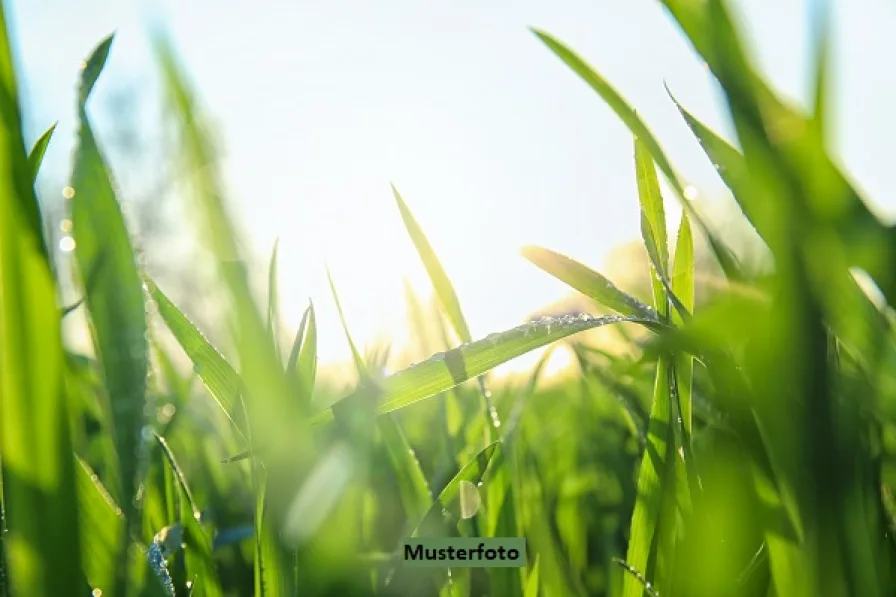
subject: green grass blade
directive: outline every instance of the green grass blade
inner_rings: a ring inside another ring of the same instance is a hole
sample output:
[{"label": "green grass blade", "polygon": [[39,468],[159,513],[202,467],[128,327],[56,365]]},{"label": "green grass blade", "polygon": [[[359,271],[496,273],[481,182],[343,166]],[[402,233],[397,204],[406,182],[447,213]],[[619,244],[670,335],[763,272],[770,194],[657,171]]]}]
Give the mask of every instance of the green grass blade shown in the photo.
[{"label": "green grass blade", "polygon": [[238,429],[243,429],[236,423],[241,389],[241,378],[233,367],[210,343],[197,328],[167,297],[150,279],[144,278],[147,292],[157,306],[159,314],[193,364],[195,370],[213,398]]},{"label": "green grass blade", "polygon": [[[674,294],[682,303],[684,307],[693,312],[695,299],[694,276],[694,253],[693,242],[688,215],[683,211],[679,227],[674,258],[671,286]],[[685,354],[678,354],[676,358],[677,387],[682,424],[687,438],[692,436],[693,429],[692,398],[693,356]],[[678,313],[673,313],[673,322],[680,326],[684,323]]]},{"label": "green grass blade", "polygon": [[[671,460],[673,455],[672,412],[669,388],[669,366],[667,357],[660,357],[657,367],[653,404],[651,409],[646,446],[638,475],[637,496],[630,526],[629,543],[625,561],[633,568],[642,572],[648,579],[652,578],[656,563],[650,556],[658,537],[658,528],[665,498],[672,480]],[[637,578],[625,576],[623,586],[623,597],[642,597],[645,588]]]},{"label": "green grass blade", "polygon": [[310,302],[304,313],[295,337],[286,368],[287,379],[296,384],[296,392],[305,408],[311,404],[315,384],[317,365],[317,334],[316,319],[313,304]]},{"label": "green grass blade", "polygon": [[395,473],[399,491],[403,502],[406,515],[410,520],[420,520],[430,506],[433,500],[430,488],[415,452],[411,448],[400,426],[393,416],[385,416],[378,419],[380,431]]},{"label": "green grass blade", "polygon": [[669,300],[664,283],[668,278],[668,239],[666,230],[665,213],[654,164],[649,152],[640,140],[635,138],[635,158],[637,183],[641,214],[641,231],[651,265],[651,278],[656,308],[661,318],[667,318],[669,311],[668,304]]},{"label": "green grass blade", "polygon": [[[502,442],[494,442],[475,455],[451,480],[442,490],[437,498],[428,509],[411,535],[412,537],[443,536],[446,529],[446,518],[450,518],[453,512],[457,511],[462,484],[467,482],[477,486],[482,480],[494,459],[502,453]],[[457,518],[455,515],[453,519],[455,523]],[[448,512],[448,517],[443,512]]]},{"label": "green grass blade", "polygon": [[405,226],[423,263],[435,290],[437,296],[454,330],[462,342],[466,343],[472,340],[470,332],[455,291],[446,273],[424,233],[397,190],[393,185],[392,190]]},{"label": "green grass blade", "polygon": [[84,461],[79,459],[76,467],[77,499],[81,532],[81,549],[83,556],[84,573],[91,587],[100,590],[105,594],[112,594],[115,589],[116,571],[122,549],[122,540],[125,536],[125,521],[121,510],[103,486],[96,475]]},{"label": "green grass blade", "polygon": [[331,291],[337,310],[342,327],[351,351],[352,357],[357,373],[362,384],[366,383],[369,378],[369,372],[362,356],[354,342],[348,329],[344,314],[335,285],[329,270],[327,270],[327,276]]},{"label": "green grass blade", "polygon": [[279,310],[277,288],[278,288],[277,263],[279,243],[279,238],[275,240],[269,265],[267,323],[268,333],[275,351],[279,358],[280,354],[279,335]]},{"label": "green grass blade", "polygon": [[53,123],[36,141],[28,155],[28,163],[31,173],[32,181],[36,180],[40,168],[52,137],[58,123]]},{"label": "green grass blade", "polygon": [[73,236],[77,246],[75,255],[83,280],[94,270],[102,254],[103,266],[95,275],[94,286],[85,289],[85,301],[93,328],[97,353],[101,362],[113,419],[113,430],[120,468],[121,488],[115,488],[129,525],[135,522],[133,497],[136,493],[141,431],[145,422],[146,382],[148,362],[147,332],[142,284],[130,238],[107,166],[97,146],[86,111],[86,103],[105,62],[112,40],[110,36],[93,51],[82,74],[80,90],[78,142],[70,184],[75,194],[71,202]]},{"label": "green grass blade", "polygon": [[623,315],[629,316],[658,319],[655,311],[647,305],[616,287],[609,279],[567,256],[539,247],[530,246],[523,249],[523,257],[541,269],[602,305],[612,309]]},{"label": "green grass blade", "polygon": [[77,510],[75,470],[63,382],[64,362],[55,285],[42,234],[43,230],[22,137],[22,122],[5,11],[0,5],[0,214],[0,328],[0,449],[2,473],[5,572],[9,595],[35,597],[54,597],[88,589],[82,573]]},{"label": "green grass blade", "polygon": [[170,447],[164,438],[157,435],[156,439],[165,457],[165,461],[176,481],[180,506],[180,523],[183,530],[184,551],[187,576],[192,585],[190,595],[197,597],[219,597],[223,595],[217,576],[212,555],[212,542],[201,527],[199,520],[200,513],[185,477]]},{"label": "green grass blade", "polygon": [[439,353],[422,362],[394,374],[380,384],[380,401],[376,412],[384,413],[396,410],[454,387],[520,355],[580,332],[613,323],[632,322],[648,325],[657,325],[655,321],[642,318],[615,316],[598,317],[582,314],[577,316],[549,317],[527,323],[501,333],[491,335],[481,340],[460,346],[443,353]]},{"label": "green grass blade", "polygon": [[642,233],[653,265],[661,276],[668,278],[668,237],[666,228],[665,211],[653,160],[649,151],[642,141],[636,137],[635,142],[635,155],[636,171],[642,217]]},{"label": "green grass blade", "polygon": [[527,577],[523,597],[539,597],[539,559],[537,555]]},{"label": "green grass blade", "polygon": [[544,31],[533,29],[536,36],[600,96],[636,137],[643,142],[653,159],[671,185],[684,210],[688,211],[691,218],[708,240],[714,255],[729,278],[738,279],[742,278],[736,258],[708,227],[686,198],[683,185],[656,138],[631,106],[612,85],[607,82],[596,70],[562,42]]},{"label": "green grass blade", "polygon": [[830,110],[829,101],[829,84],[831,65],[830,61],[831,49],[831,11],[828,0],[817,2],[815,8],[817,12],[816,17],[818,19],[815,43],[815,54],[813,62],[813,102],[811,116],[811,122],[816,128],[819,138],[824,140],[826,136],[827,122]]}]

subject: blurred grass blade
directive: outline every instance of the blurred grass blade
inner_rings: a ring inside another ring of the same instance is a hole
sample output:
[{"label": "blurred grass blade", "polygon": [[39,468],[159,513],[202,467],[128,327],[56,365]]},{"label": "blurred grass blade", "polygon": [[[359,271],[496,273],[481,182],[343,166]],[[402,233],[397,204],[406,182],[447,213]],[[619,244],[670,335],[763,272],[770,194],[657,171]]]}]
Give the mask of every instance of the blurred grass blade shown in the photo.
[{"label": "blurred grass blade", "polygon": [[[693,312],[695,299],[694,278],[694,255],[693,242],[688,216],[683,211],[678,231],[674,260],[671,284],[674,295],[682,302],[684,307]],[[681,352],[676,357],[675,369],[677,377],[677,391],[679,400],[680,414],[686,437],[692,437],[693,428],[692,397],[693,356]],[[684,323],[676,311],[673,315],[673,322],[680,326]]]},{"label": "blurred grass blade", "polygon": [[136,492],[146,395],[145,384],[148,368],[147,332],[142,284],[129,235],[106,163],[99,151],[86,112],[86,103],[105,63],[113,39],[111,35],[99,45],[88,59],[82,77],[80,89],[78,145],[75,154],[70,186],[74,193],[71,203],[71,214],[76,251],[75,255],[83,280],[93,269],[103,254],[103,268],[96,273],[93,287],[85,289],[85,303],[88,309],[109,398],[115,443],[119,462],[121,487],[109,489],[117,495],[129,525],[135,524],[135,508],[133,499]]},{"label": "blurred grass blade", "polygon": [[311,403],[315,384],[317,365],[317,335],[316,320],[313,302],[309,304],[304,313],[295,337],[286,368],[287,379],[292,383],[296,383],[296,390],[302,404],[307,408]]},{"label": "blurred grass blade", "polygon": [[278,294],[277,265],[279,242],[279,238],[275,240],[270,260],[268,282],[268,295],[267,326],[269,335],[276,354],[280,357],[279,330],[279,315]]},{"label": "blurred grass blade", "polygon": [[64,363],[55,286],[44,242],[42,225],[22,136],[22,121],[5,11],[0,5],[0,389],[0,447],[2,474],[5,573],[10,596],[51,597],[89,590],[83,576],[77,508],[75,470],[63,382]]},{"label": "blurred grass blade", "polygon": [[167,297],[150,279],[145,278],[146,291],[156,304],[160,315],[193,364],[194,369],[222,410],[238,429],[243,430],[237,423],[238,406],[241,389],[241,381],[239,375],[225,358],[215,349],[195,326]]},{"label": "blurred grass blade", "polygon": [[539,558],[537,555],[527,577],[523,597],[539,597]]},{"label": "blurred grass blade", "polygon": [[415,452],[410,446],[398,422],[391,416],[378,417],[379,427],[393,467],[406,515],[411,520],[420,520],[429,507],[433,500],[430,488]]},{"label": "blurred grass blade", "polygon": [[[414,520],[422,516],[432,501],[431,491],[416,454],[408,442],[398,423],[391,415],[377,418],[377,423],[389,456],[407,516]],[[328,272],[328,278],[346,338],[351,348],[362,390],[373,382],[366,364],[357,349],[349,331],[334,283]]]},{"label": "blurred grass blade", "polygon": [[454,288],[423,231],[415,219],[394,185],[392,190],[406,228],[422,261],[441,304],[455,332],[463,343],[469,343],[472,339],[468,326],[463,314]]},{"label": "blurred grass blade", "polygon": [[327,269],[327,276],[333,298],[343,330],[351,351],[353,361],[356,368],[359,380],[362,384],[366,384],[369,379],[369,373],[363,358],[360,353],[355,344],[348,329],[344,314],[335,285],[329,270]]},{"label": "blurred grass blade", "polygon": [[635,136],[643,142],[653,159],[673,188],[683,208],[706,237],[715,256],[727,277],[737,280],[741,278],[740,268],[735,257],[724,243],[720,241],[704,222],[685,196],[684,187],[655,137],[646,125],[619,92],[570,48],[546,32],[532,29],[536,36],[545,44],[604,100]]},{"label": "blurred grass blade", "polygon": [[814,36],[813,79],[813,103],[811,115],[811,122],[816,128],[819,137],[823,142],[826,138],[827,122],[831,109],[829,102],[830,95],[829,84],[831,65],[831,9],[828,0],[821,0],[814,3],[815,19],[816,19]]},{"label": "blurred grass blade", "polygon": [[450,350],[444,353],[439,353],[422,362],[394,374],[383,381],[380,387],[380,402],[377,408],[378,413],[391,412],[454,387],[520,355],[580,332],[614,323],[629,322],[657,325],[655,321],[642,318],[617,316],[595,317],[585,314],[558,317],[546,317]]},{"label": "blurred grass blade", "polygon": [[180,521],[183,531],[184,554],[187,575],[191,582],[191,595],[197,597],[219,597],[223,595],[217,576],[212,555],[211,541],[199,524],[200,513],[181,468],[167,442],[162,436],[156,435],[156,439],[165,457],[165,461],[176,481],[180,507]]},{"label": "blurred grass blade", "polygon": [[564,255],[540,247],[528,246],[523,249],[523,257],[541,269],[602,305],[618,312],[623,315],[653,319],[657,319],[656,313],[652,308],[616,287],[610,280],[580,263]]},{"label": "blurred grass blade", "polygon": [[31,173],[31,180],[35,182],[51,139],[58,123],[53,123],[36,141],[28,155],[28,163]]},{"label": "blurred grass blade", "polygon": [[125,536],[125,521],[120,509],[102,485],[97,476],[84,461],[79,459],[76,467],[77,499],[81,532],[81,549],[83,556],[84,572],[88,582],[94,590],[99,589],[104,594],[114,594],[117,568],[122,547],[122,541]]}]

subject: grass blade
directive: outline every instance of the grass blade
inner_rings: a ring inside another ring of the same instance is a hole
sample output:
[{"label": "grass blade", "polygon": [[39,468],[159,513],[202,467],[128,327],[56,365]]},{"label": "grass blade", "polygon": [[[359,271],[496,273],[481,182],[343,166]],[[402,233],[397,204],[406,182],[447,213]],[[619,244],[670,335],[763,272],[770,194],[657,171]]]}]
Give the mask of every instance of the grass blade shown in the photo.
[{"label": "grass blade", "polygon": [[380,385],[377,412],[384,413],[396,410],[454,387],[520,355],[580,332],[613,323],[632,322],[656,326],[656,321],[641,318],[616,316],[596,317],[585,314],[560,317],[546,317],[450,350],[444,353],[438,353],[426,360],[387,378]]},{"label": "grass blade", "polygon": [[141,431],[145,420],[144,408],[146,400],[145,382],[148,368],[147,332],[142,282],[137,269],[133,248],[107,166],[97,147],[86,111],[86,103],[106,60],[113,39],[111,35],[93,51],[82,74],[80,91],[78,140],[70,186],[75,192],[70,204],[74,239],[77,246],[75,254],[83,279],[93,270],[102,255],[103,268],[95,274],[94,286],[85,289],[85,301],[94,330],[96,348],[102,367],[113,419],[114,435],[120,470],[121,487],[112,489],[117,495],[129,524],[135,523],[135,507],[132,499],[136,493]]},{"label": "grass blade", "polygon": [[160,315],[184,351],[193,363],[193,367],[218,405],[239,430],[244,431],[243,425],[236,424],[241,386],[240,376],[233,367],[209,342],[198,329],[167,297],[150,279],[145,278],[145,283],[148,294],[156,304]]},{"label": "grass blade", "polygon": [[279,325],[278,321],[279,315],[278,297],[277,290],[278,286],[277,277],[277,262],[279,243],[279,238],[275,240],[270,260],[268,282],[268,298],[267,323],[268,333],[277,356],[280,357],[279,333]]},{"label": "grass blade", "polygon": [[42,234],[43,230],[22,136],[22,121],[5,11],[0,5],[0,214],[0,328],[0,445],[4,525],[2,546],[9,593],[16,596],[51,597],[89,590],[82,573],[77,504],[72,498],[76,491],[75,470],[63,382],[64,362],[55,285]]},{"label": "grass blade", "polygon": [[83,460],[78,459],[76,468],[78,516],[81,532],[81,550],[83,555],[84,573],[90,585],[94,590],[98,589],[105,594],[112,594],[115,588],[116,572],[122,547],[122,540],[125,536],[125,521],[121,510],[103,486],[96,475]]},{"label": "grass blade", "polygon": [[165,457],[165,461],[176,481],[180,506],[180,523],[183,529],[184,549],[187,575],[191,583],[191,595],[197,597],[219,597],[223,595],[217,576],[212,555],[212,543],[201,527],[199,521],[200,513],[183,473],[167,441],[157,434],[156,439]]},{"label": "grass blade", "polygon": [[657,319],[656,313],[652,308],[616,287],[609,279],[567,256],[539,247],[530,246],[523,249],[523,257],[541,269],[604,306],[612,309],[623,315],[652,319]]},{"label": "grass blade", "polygon": [[28,163],[31,173],[32,181],[35,181],[42,163],[49,144],[58,123],[53,123],[35,142],[28,156]]},{"label": "grass blade", "polygon": [[[694,306],[694,256],[693,241],[689,221],[687,214],[683,212],[678,231],[671,283],[673,292],[688,310],[693,312]],[[676,358],[677,389],[679,400],[679,409],[686,437],[692,437],[693,428],[692,399],[693,356],[686,354],[678,354]],[[676,311],[673,315],[673,321],[678,325],[682,325],[684,321]]]},{"label": "grass blade", "polygon": [[643,142],[653,159],[673,188],[683,208],[707,238],[713,253],[727,276],[732,279],[741,279],[740,269],[734,256],[731,252],[706,225],[685,196],[684,187],[656,138],[634,110],[615,88],[611,85],[591,66],[580,57],[570,48],[546,32],[532,29],[536,36],[600,96],[637,138]]},{"label": "grass blade", "polygon": [[433,285],[437,296],[454,330],[462,342],[466,343],[472,340],[468,326],[460,306],[455,290],[422,229],[417,222],[397,190],[393,185],[392,190],[403,221]]},{"label": "grass blade", "polygon": [[302,317],[289,357],[286,369],[287,380],[296,383],[296,392],[302,405],[306,408],[311,404],[316,377],[317,361],[317,332],[314,306],[310,302]]}]

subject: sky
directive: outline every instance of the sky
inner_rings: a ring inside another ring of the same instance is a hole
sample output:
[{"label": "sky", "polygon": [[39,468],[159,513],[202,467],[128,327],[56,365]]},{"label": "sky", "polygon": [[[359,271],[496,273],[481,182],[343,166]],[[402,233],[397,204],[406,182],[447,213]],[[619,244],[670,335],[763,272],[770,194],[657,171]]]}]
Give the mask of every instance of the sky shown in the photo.
[{"label": "sky", "polygon": [[[280,293],[285,323],[295,329],[310,296],[314,300],[321,328],[320,355],[324,362],[349,358],[327,284],[324,265],[331,268],[354,339],[363,345],[394,336],[404,325],[403,278],[427,295],[427,277],[402,226],[389,185],[394,183],[420,222],[455,285],[474,337],[512,327],[540,308],[566,295],[565,287],[519,257],[520,247],[534,243],[565,253],[600,270],[610,249],[640,237],[631,136],[608,107],[531,33],[530,26],[548,31],[574,48],[614,84],[647,121],[685,179],[709,202],[726,192],[663,89],[664,80],[684,105],[721,133],[729,131],[718,92],[700,61],[656,0],[456,0],[440,3],[424,0],[158,0],[7,0],[15,40],[31,140],[54,121],[60,121],[41,176],[64,186],[73,144],[77,66],[103,36],[118,31],[95,101],[128,85],[153,101],[158,94],[148,36],[151,23],[162,23],[198,92],[204,109],[218,124],[229,196],[256,259],[264,261],[276,237],[280,239]],[[896,134],[896,81],[888,57],[896,55],[896,3],[889,0],[834,0],[833,153],[881,214],[896,215],[896,199],[890,191],[891,140]],[[785,97],[804,104],[810,88],[811,14],[817,2],[789,0],[742,0],[734,3],[760,68]],[[670,196],[670,220],[679,213]],[[93,110],[100,129],[103,111]]]}]

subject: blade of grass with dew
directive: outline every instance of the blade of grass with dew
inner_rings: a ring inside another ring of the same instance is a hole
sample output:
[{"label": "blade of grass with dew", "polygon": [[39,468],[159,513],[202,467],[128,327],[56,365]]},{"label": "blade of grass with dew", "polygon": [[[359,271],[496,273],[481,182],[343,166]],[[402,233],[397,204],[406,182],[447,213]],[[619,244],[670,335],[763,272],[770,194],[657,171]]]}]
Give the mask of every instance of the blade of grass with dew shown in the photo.
[{"label": "blade of grass with dew", "polygon": [[77,512],[75,470],[63,382],[63,353],[55,285],[42,234],[43,230],[22,137],[22,121],[5,11],[0,5],[0,183],[0,307],[0,447],[2,478],[3,549],[7,588],[11,596],[52,597],[87,588],[83,575]]},{"label": "blade of grass with dew", "polygon": [[523,257],[541,269],[602,305],[618,312],[623,315],[651,318],[656,318],[656,313],[652,308],[616,287],[610,280],[569,257],[541,247],[529,246],[523,249]]},{"label": "blade of grass with dew", "polygon": [[[632,516],[626,561],[633,567],[644,572],[648,578],[670,576],[669,564],[672,554],[668,549],[675,532],[669,528],[674,524],[674,508],[670,506],[675,497],[674,484],[675,433],[674,426],[675,420],[670,384],[675,371],[668,356],[662,354],[657,363],[656,377],[647,435],[647,441],[638,475],[638,489],[634,512]],[[669,303],[664,286],[659,281],[659,277],[667,277],[668,253],[665,216],[653,161],[645,146],[636,137],[635,144],[635,157],[641,216],[641,228],[652,266],[652,285],[657,312],[663,320],[669,316]],[[623,584],[623,596],[628,597],[641,597],[644,589],[635,579],[625,576]],[[672,515],[661,523],[660,518],[671,511]]]},{"label": "blade of grass with dew", "polygon": [[156,304],[159,314],[193,364],[194,371],[198,374],[211,395],[223,411],[239,430],[243,432],[243,426],[236,423],[240,420],[238,407],[242,383],[239,375],[231,364],[211,344],[194,325],[149,278],[144,278],[148,294]]},{"label": "blade of grass with dew", "polygon": [[286,375],[289,382],[295,384],[295,393],[302,406],[303,410],[307,410],[312,402],[317,370],[317,331],[315,314],[313,303],[310,302],[304,313],[295,337],[286,368]]},{"label": "blade of grass with dew", "polygon": [[742,278],[739,266],[735,257],[728,247],[713,233],[686,198],[684,187],[655,137],[627,101],[592,67],[567,46],[546,32],[532,29],[536,36],[600,96],[636,137],[642,140],[651,155],[671,185],[684,209],[708,240],[714,255],[728,278],[738,280]]},{"label": "blade of grass with dew", "polygon": [[269,265],[268,288],[267,327],[270,339],[278,358],[280,358],[279,331],[279,318],[277,266],[279,243],[279,238],[277,238],[273,247]]},{"label": "blade of grass with dew", "polygon": [[[455,332],[462,343],[470,343],[472,339],[467,323],[463,314],[454,288],[424,233],[397,190],[393,184],[392,190],[404,223],[432,283],[437,297],[449,320]],[[490,429],[500,427],[500,422],[491,400],[491,396],[483,377],[479,377],[478,380],[486,412],[486,417],[490,424],[489,431],[489,440],[493,437]]]},{"label": "blade of grass with dew", "polygon": [[51,139],[58,123],[53,123],[35,142],[27,158],[32,181],[36,181],[38,174]]},{"label": "blade of grass with dew", "polygon": [[[143,290],[132,244],[107,165],[97,146],[86,110],[87,102],[106,61],[113,39],[111,35],[98,45],[86,62],[79,90],[79,130],[70,185],[75,195],[70,201],[77,263],[84,280],[103,254],[103,267],[96,275],[95,286],[85,289],[85,298],[110,403],[111,421],[119,463],[121,487],[109,488],[120,504],[130,529],[136,522],[135,494],[137,487],[141,445],[141,431],[145,423],[146,381],[148,362],[147,331]],[[122,567],[126,561],[126,555],[122,553]]]},{"label": "blade of grass with dew", "polygon": [[97,476],[83,460],[77,459],[76,474],[77,490],[78,518],[81,529],[81,551],[83,555],[84,573],[91,588],[95,590],[99,589],[104,594],[114,594],[117,568],[122,547],[121,543],[125,533],[125,521],[121,510],[102,484]]},{"label": "blade of grass with dew", "polygon": [[[653,320],[635,317],[613,316],[595,317],[584,313],[577,316],[547,317],[526,323],[501,333],[492,334],[481,340],[460,346],[443,353],[438,353],[426,360],[394,374],[379,383],[377,389],[380,401],[376,409],[380,414],[397,410],[450,389],[499,365],[543,346],[578,333],[610,324],[626,322],[639,323],[661,329],[662,325]],[[331,415],[323,413],[314,418],[316,423],[330,419]]]},{"label": "blade of grass with dew", "polygon": [[187,575],[191,585],[191,595],[197,597],[218,597],[223,595],[215,569],[211,546],[211,541],[202,528],[199,522],[200,511],[197,507],[185,477],[167,441],[161,435],[155,435],[156,439],[162,451],[166,463],[176,482],[180,509],[180,523],[183,530],[184,552]]}]

